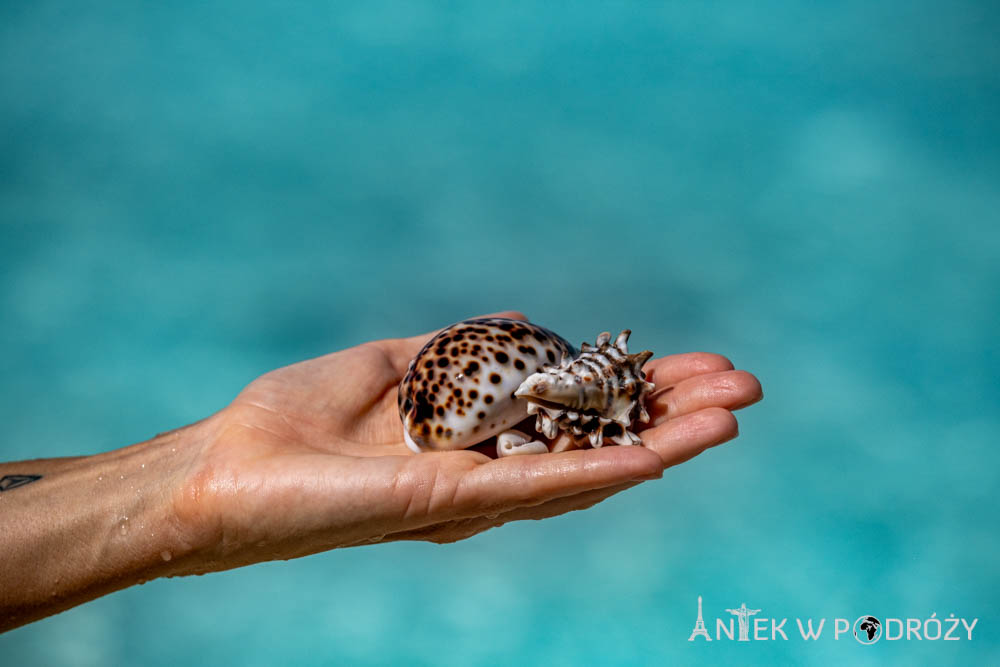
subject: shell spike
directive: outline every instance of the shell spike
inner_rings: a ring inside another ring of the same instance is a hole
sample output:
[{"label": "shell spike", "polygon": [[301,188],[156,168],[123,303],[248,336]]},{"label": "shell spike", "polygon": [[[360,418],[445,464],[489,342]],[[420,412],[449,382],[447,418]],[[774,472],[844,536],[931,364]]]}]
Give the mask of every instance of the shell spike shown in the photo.
[{"label": "shell spike", "polygon": [[624,354],[628,355],[627,342],[631,332],[629,329],[624,329],[618,336],[615,342],[615,346]]},{"label": "shell spike", "polygon": [[624,437],[629,441],[620,443],[623,445],[641,445],[642,443],[641,438],[637,435],[631,431],[625,430]]},{"label": "shell spike", "polygon": [[597,347],[601,347],[609,343],[611,339],[611,335],[610,332],[603,332],[599,334],[596,340]]},{"label": "shell spike", "polygon": [[652,356],[653,352],[649,350],[645,350],[634,355],[630,355],[630,360],[635,368],[640,371],[642,367]]},{"label": "shell spike", "polygon": [[538,431],[547,438],[551,439],[556,436],[558,429],[557,423],[548,415],[543,412],[539,412],[536,421],[536,430]]}]

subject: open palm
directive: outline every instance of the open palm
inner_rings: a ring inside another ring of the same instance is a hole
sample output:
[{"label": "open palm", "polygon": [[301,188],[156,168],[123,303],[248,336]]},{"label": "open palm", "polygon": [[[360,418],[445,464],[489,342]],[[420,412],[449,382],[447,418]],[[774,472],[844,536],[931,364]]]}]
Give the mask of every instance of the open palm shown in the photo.
[{"label": "open palm", "polygon": [[[702,353],[675,355],[649,361],[644,370],[658,388],[651,398],[651,422],[640,432],[646,447],[610,447],[494,459],[472,449],[413,454],[404,446],[395,393],[409,362],[432,334],[419,336],[373,342],[273,371],[255,380],[227,408],[210,419],[211,438],[207,440],[177,502],[179,514],[195,540],[216,545],[206,569],[223,569],[265,560],[296,557],[332,548],[387,540],[418,539],[449,543],[514,520],[546,518],[592,505],[642,480],[659,477],[664,470],[738,434],[732,411],[761,398],[760,383],[749,373],[734,370],[725,357]],[[499,315],[524,319],[519,312]]]}]

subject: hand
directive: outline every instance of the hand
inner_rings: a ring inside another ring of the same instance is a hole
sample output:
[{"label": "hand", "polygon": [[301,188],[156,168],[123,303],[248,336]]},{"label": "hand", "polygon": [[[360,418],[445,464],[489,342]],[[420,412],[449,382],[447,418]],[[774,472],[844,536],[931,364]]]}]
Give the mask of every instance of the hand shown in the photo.
[{"label": "hand", "polygon": [[[651,397],[651,421],[640,433],[646,447],[610,447],[493,459],[473,449],[413,454],[404,446],[396,399],[398,385],[409,363],[432,334],[373,342],[267,373],[249,385],[228,407],[208,420],[207,431],[212,433],[200,450],[174,503],[186,538],[201,554],[198,571],[225,569],[254,562],[301,556],[337,547],[413,538],[442,543],[462,539],[511,521],[544,518],[591,506],[641,481],[660,477],[663,471],[737,435],[737,423],[731,411],[761,400],[761,386],[751,374],[735,370],[725,357],[701,353],[674,355],[650,361],[644,369],[658,388]],[[501,313],[506,317],[525,318],[520,313]]]}]

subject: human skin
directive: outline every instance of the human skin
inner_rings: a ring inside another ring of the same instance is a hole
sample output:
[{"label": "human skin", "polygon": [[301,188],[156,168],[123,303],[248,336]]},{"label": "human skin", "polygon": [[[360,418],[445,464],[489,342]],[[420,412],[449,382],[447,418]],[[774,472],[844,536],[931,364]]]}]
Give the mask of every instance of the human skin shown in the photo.
[{"label": "human skin", "polygon": [[[0,463],[0,478],[6,475],[42,475],[41,479],[0,493],[0,630],[8,630],[112,592],[159,577],[208,573],[276,559],[290,559],[335,548],[399,540],[456,541],[513,521],[546,518],[589,507],[737,435],[737,423],[732,411],[761,400],[761,386],[752,374],[735,370],[726,357],[704,353],[679,354],[652,360],[643,368],[657,388],[650,398],[651,421],[639,429],[645,447],[609,447],[494,459],[474,449],[412,454],[403,443],[395,393],[409,362],[433,333],[420,336],[372,342],[270,372],[248,385],[229,406],[201,421],[132,446],[92,456]],[[519,312],[495,315],[523,319]]]}]

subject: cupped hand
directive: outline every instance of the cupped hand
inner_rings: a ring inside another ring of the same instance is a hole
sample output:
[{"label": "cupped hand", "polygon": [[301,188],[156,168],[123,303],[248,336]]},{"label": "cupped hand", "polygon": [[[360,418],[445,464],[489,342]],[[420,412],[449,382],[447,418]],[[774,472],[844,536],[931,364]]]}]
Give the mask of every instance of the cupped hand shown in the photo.
[{"label": "cupped hand", "polygon": [[[254,381],[226,408],[203,424],[207,436],[175,501],[177,515],[191,544],[203,546],[204,570],[225,569],[254,562],[300,556],[337,547],[405,539],[452,542],[514,520],[546,518],[590,506],[641,481],[660,477],[663,471],[737,435],[737,423],[731,411],[761,400],[761,386],[753,375],[737,370],[722,356],[703,353],[678,354],[649,361],[644,370],[657,387],[650,400],[651,419],[640,432],[645,447],[616,446],[493,459],[473,449],[413,454],[404,445],[395,394],[408,364],[432,334],[372,342],[270,372]],[[496,316],[524,319],[520,313],[501,313]]]}]

